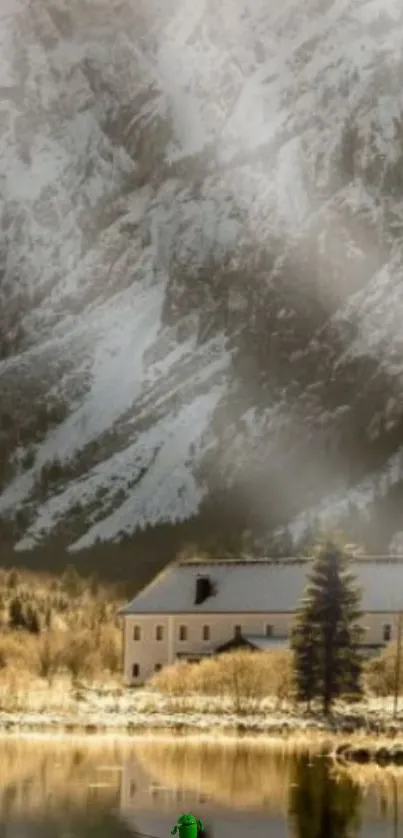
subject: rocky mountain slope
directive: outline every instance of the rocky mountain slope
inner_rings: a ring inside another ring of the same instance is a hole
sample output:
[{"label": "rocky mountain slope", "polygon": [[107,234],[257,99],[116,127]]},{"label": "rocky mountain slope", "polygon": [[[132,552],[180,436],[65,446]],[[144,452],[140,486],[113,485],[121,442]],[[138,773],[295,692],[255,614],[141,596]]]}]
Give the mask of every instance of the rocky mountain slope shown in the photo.
[{"label": "rocky mountain slope", "polygon": [[339,522],[351,535],[377,547],[399,549],[401,524],[403,416],[403,56],[403,8],[400,0],[199,0],[3,0],[0,12],[0,225],[0,513],[4,540],[25,551],[56,537],[75,551],[165,525],[166,540],[187,521],[193,521],[192,539],[211,542],[236,531],[240,544],[249,538],[268,549],[295,548],[318,523]]}]

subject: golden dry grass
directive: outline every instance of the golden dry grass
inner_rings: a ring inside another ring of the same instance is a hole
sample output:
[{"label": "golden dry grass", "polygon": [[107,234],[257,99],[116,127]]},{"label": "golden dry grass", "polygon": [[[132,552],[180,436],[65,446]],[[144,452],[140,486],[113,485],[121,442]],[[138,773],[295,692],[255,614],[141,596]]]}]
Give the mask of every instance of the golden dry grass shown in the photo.
[{"label": "golden dry grass", "polygon": [[[380,655],[375,657],[368,661],[365,668],[365,681],[367,689],[370,693],[376,696],[383,697],[391,695],[394,693],[396,681],[396,643],[390,643]],[[403,693],[403,667],[401,667],[399,688],[401,693]]]},{"label": "golden dry grass", "polygon": [[[268,712],[281,709],[296,711],[292,652],[288,650],[260,652],[245,650],[238,650],[203,660],[198,663],[180,661],[163,669],[151,678],[148,684],[151,690],[170,699],[173,708],[190,711],[210,699],[215,708],[221,706],[225,712],[232,711],[236,713],[251,712]],[[383,653],[364,664],[364,694],[361,701],[354,704],[355,713],[373,718],[392,720],[393,703],[391,699],[395,684],[396,648],[392,643]],[[352,708],[346,702],[338,701],[337,706],[338,711],[348,715]],[[403,666],[401,676],[401,692],[403,705]]]},{"label": "golden dry grass", "polygon": [[72,683],[85,679],[92,679],[96,673],[100,681],[107,680],[109,676],[119,677],[122,660],[122,634],[118,611],[121,601],[115,588],[101,585],[95,578],[83,579],[72,568],[60,577],[55,577],[13,570],[9,571],[0,570],[0,709],[8,710],[14,692],[17,700],[23,684],[26,691],[30,686],[34,687],[40,678],[50,686],[55,679],[69,678]]}]

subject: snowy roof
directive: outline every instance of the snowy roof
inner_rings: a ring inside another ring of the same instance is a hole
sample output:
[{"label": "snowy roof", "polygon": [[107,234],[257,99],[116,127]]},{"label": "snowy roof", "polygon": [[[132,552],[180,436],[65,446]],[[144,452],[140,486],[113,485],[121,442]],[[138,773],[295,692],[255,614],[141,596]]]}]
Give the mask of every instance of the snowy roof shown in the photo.
[{"label": "snowy roof", "polygon": [[[280,562],[269,560],[234,560],[226,561],[180,563],[168,566],[120,612],[125,615],[199,613],[274,613],[294,611],[304,590],[309,562],[305,560],[287,560]],[[403,560],[399,558],[368,557],[354,560],[352,566],[363,594],[362,610],[385,612],[403,609]],[[213,593],[200,604],[195,605],[195,588],[197,576],[208,576],[213,586]]]}]

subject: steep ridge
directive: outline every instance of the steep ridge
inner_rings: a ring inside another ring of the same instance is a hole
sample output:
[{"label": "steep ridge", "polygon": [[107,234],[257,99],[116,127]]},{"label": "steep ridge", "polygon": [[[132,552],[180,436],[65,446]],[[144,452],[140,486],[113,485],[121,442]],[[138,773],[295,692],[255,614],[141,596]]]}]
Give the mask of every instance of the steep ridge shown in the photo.
[{"label": "steep ridge", "polygon": [[337,523],[375,547],[399,547],[403,427],[402,401],[403,341],[402,229],[403,223],[403,60],[401,52],[403,9],[397,0],[285,0],[281,4],[260,0],[178,1],[7,0],[0,11],[1,185],[0,294],[0,511],[5,541],[26,551],[56,535],[76,551],[165,524],[180,533],[181,522],[196,521],[192,537],[205,539],[203,509],[217,510],[209,538],[220,540],[220,509],[225,519],[223,545],[232,515],[240,545],[250,530],[259,548],[280,550],[299,545],[318,524]]}]

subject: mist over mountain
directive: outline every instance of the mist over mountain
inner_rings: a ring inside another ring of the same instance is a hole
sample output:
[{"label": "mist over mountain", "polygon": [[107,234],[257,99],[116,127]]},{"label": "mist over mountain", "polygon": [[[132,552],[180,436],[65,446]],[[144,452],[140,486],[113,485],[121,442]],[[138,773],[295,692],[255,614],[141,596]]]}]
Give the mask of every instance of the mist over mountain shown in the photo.
[{"label": "mist over mountain", "polygon": [[3,551],[72,550],[83,554],[119,542],[129,543],[133,562],[157,553],[165,559],[189,542],[222,552],[246,548],[277,553],[298,549],[318,526],[336,525],[373,550],[403,548],[403,279],[403,7],[400,0],[174,0],[2,0],[0,12],[0,523]]}]

